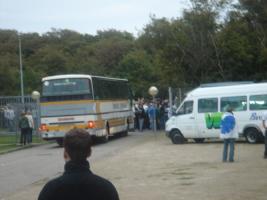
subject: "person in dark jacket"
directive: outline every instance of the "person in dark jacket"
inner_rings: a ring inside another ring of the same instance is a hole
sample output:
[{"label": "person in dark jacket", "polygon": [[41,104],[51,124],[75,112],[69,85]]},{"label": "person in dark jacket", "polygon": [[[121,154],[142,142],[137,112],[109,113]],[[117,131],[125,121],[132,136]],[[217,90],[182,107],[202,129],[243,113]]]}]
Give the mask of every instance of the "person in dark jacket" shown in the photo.
[{"label": "person in dark jacket", "polygon": [[19,127],[21,131],[20,140],[20,144],[22,145],[26,145],[26,142],[28,142],[27,138],[29,129],[29,122],[25,112],[23,112],[22,111],[21,116],[19,120]]},{"label": "person in dark jacket", "polygon": [[137,110],[137,116],[139,123],[138,122],[139,126],[139,131],[142,132],[144,127],[144,120],[146,116],[145,109],[144,111],[143,104],[141,103],[139,103]]},{"label": "person in dark jacket", "polygon": [[46,184],[42,190],[39,195],[38,200],[119,200],[118,194],[113,184],[107,180],[101,177],[96,175],[90,170],[89,163],[87,159],[91,154],[91,138],[89,133],[82,129],[72,129],[65,135],[64,140],[64,148],[65,170],[63,175],[50,181]]}]

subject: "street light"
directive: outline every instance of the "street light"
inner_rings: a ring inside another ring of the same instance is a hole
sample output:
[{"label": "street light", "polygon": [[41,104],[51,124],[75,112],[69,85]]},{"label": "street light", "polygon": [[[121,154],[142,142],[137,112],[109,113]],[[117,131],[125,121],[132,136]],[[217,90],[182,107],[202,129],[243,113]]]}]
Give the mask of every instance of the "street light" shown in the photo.
[{"label": "street light", "polygon": [[40,114],[41,114],[40,111],[40,93],[37,91],[33,91],[31,95],[32,99],[34,99],[37,103],[37,113],[36,111],[37,117],[37,129],[36,129],[38,133],[38,131],[41,123]]},{"label": "street light", "polygon": [[21,48],[21,42],[20,33],[18,34],[19,46],[19,56],[20,70],[20,74],[21,90],[21,100],[23,107],[24,105],[24,90],[23,75],[23,70],[22,61],[22,57],[21,53],[22,55]]},{"label": "street light", "polygon": [[153,123],[154,127],[154,131],[156,131],[156,106],[155,97],[158,93],[158,91],[157,87],[153,86],[151,86],[148,91],[148,92],[153,98],[154,114],[153,112],[154,116],[153,122],[155,123]]}]

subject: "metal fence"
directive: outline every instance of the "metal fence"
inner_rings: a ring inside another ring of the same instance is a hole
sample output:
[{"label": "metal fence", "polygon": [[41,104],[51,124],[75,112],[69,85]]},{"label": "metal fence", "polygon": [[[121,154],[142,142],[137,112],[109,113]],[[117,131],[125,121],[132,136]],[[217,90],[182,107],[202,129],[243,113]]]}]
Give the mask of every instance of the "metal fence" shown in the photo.
[{"label": "metal fence", "polygon": [[24,103],[22,103],[22,98],[19,96],[0,96],[0,145],[3,144],[18,143],[20,138],[20,131],[18,126],[20,117],[22,112],[31,112],[32,115],[34,120],[34,124],[33,137],[36,138],[35,141],[41,141],[41,139],[38,134],[38,123],[40,118],[38,110],[39,106],[36,101],[31,98],[31,96],[25,96],[24,99]]},{"label": "metal fence", "polygon": [[195,87],[182,87],[178,88],[170,88],[169,92],[171,95],[172,101],[172,105],[176,106],[174,107],[179,107],[179,106],[182,102],[188,92],[192,90]]}]

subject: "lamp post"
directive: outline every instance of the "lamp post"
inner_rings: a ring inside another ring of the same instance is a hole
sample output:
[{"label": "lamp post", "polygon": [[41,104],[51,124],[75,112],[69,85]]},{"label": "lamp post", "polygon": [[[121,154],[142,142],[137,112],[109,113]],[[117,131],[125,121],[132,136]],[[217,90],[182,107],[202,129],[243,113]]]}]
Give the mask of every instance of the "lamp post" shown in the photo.
[{"label": "lamp post", "polygon": [[20,33],[18,34],[19,46],[19,56],[20,70],[20,74],[21,90],[21,101],[24,107],[24,87],[23,76],[23,72],[22,59],[21,44],[21,42]]},{"label": "lamp post", "polygon": [[154,127],[153,128],[155,132],[156,130],[156,108],[155,97],[158,93],[158,91],[157,87],[153,86],[151,86],[148,91],[148,92],[153,98],[154,113],[153,114],[154,116],[153,119],[154,117],[153,122]]},{"label": "lamp post", "polygon": [[37,130],[36,128],[37,134],[40,126],[41,121],[40,116],[41,112],[40,114],[40,93],[37,91],[33,91],[31,95],[32,99],[34,99],[36,101],[37,105],[37,113],[36,111],[37,119]]}]

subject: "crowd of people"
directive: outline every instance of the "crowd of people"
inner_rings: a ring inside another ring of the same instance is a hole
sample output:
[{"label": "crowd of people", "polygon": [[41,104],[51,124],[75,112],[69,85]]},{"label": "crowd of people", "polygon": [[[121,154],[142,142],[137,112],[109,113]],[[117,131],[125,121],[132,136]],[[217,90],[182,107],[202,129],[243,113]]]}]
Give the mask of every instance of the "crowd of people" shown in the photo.
[{"label": "crowd of people", "polygon": [[156,100],[155,102],[146,100],[142,98],[135,101],[133,110],[135,115],[135,129],[142,131],[145,129],[158,130],[164,130],[165,128],[165,123],[168,119],[170,115],[169,105],[168,100]]},{"label": "crowd of people", "polygon": [[15,130],[15,113],[11,106],[9,105],[1,107],[0,108],[0,128],[2,128],[6,129],[10,132],[14,132]]}]

